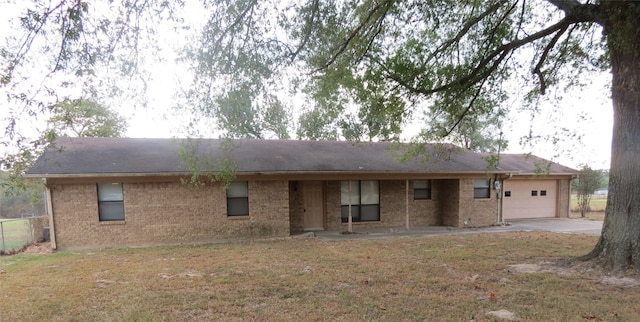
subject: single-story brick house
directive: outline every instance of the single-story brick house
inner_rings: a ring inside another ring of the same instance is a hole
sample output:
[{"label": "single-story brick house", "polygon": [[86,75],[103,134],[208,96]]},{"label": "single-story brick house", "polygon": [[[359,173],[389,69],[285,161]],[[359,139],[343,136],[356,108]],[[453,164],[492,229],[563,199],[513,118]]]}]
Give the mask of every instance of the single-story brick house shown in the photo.
[{"label": "single-story brick house", "polygon": [[[510,218],[533,217],[567,217],[569,212],[570,181],[576,170],[532,156],[502,154],[497,169],[488,171],[485,156],[449,145],[424,145],[428,157],[413,157],[404,162],[398,161],[406,146],[387,142],[359,143],[332,141],[190,139],[82,138],[61,138],[41,156],[25,176],[45,180],[52,247],[61,249],[208,242],[221,239],[292,235],[308,230],[347,230],[350,224],[354,230],[365,227],[410,227],[433,225],[462,227],[491,225]],[[216,173],[221,167],[232,168],[235,178],[225,190],[222,182],[208,180],[206,175]],[[187,183],[197,168],[200,184]],[[545,175],[535,175],[538,168],[543,168]]]}]

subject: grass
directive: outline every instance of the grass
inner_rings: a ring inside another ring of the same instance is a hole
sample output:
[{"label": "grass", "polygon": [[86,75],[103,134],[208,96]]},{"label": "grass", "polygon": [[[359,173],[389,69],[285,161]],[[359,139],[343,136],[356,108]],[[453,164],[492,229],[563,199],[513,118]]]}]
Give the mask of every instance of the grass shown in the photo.
[{"label": "grass", "polygon": [[533,232],[508,233],[363,240],[328,241],[312,239],[291,239],[228,243],[205,245],[118,249],[79,253],[25,254],[0,258],[0,297],[0,321],[26,320],[69,321],[108,320],[135,321],[211,320],[230,321],[258,320],[263,321],[331,320],[342,321],[367,320],[387,321],[391,320],[468,321],[473,317],[484,319],[487,311],[507,309],[523,320],[583,321],[585,316],[596,316],[599,320],[628,321],[637,319],[637,307],[628,303],[639,303],[639,290],[602,285],[594,274],[560,275],[553,273],[516,274],[508,265],[524,263],[536,263],[585,254],[598,241],[595,236]]},{"label": "grass", "polygon": [[[2,229],[0,231],[0,251],[7,251],[20,248],[25,245],[29,243],[30,239],[30,233],[29,222],[25,219],[20,220],[1,220],[0,223]],[[2,242],[2,233],[4,238],[4,249]]]},{"label": "grass", "polygon": [[[606,206],[607,201],[606,196],[593,195],[590,204],[591,211],[586,213],[586,218],[594,220],[604,220],[604,213]],[[575,218],[582,217],[578,209],[577,198],[575,194],[571,194],[570,205],[571,213],[570,217]]]}]

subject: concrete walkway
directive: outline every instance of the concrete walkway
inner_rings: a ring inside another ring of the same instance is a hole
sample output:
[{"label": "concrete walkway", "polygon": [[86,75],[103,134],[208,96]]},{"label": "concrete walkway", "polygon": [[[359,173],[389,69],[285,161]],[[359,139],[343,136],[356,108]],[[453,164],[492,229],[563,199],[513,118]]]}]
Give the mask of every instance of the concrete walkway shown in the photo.
[{"label": "concrete walkway", "polygon": [[602,221],[583,219],[549,218],[543,219],[528,219],[512,220],[508,222],[503,226],[496,226],[476,228],[462,228],[438,226],[423,226],[413,227],[409,230],[403,227],[366,229],[362,228],[354,227],[354,234],[349,234],[339,231],[315,231],[315,236],[321,239],[334,240],[357,239],[384,238],[389,238],[413,236],[414,237],[420,236],[441,235],[464,234],[487,233],[518,231],[545,231],[561,233],[574,233],[598,235],[601,233],[602,225]]}]

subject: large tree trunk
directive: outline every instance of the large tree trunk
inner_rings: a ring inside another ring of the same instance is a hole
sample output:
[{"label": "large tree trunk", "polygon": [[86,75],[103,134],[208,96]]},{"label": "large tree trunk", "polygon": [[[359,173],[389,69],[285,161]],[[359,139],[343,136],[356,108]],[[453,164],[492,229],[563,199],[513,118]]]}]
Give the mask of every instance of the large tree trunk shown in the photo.
[{"label": "large tree trunk", "polygon": [[640,18],[638,5],[627,2],[612,2],[605,3],[609,17],[604,30],[607,37],[612,69],[612,96],[614,116],[609,191],[602,234],[600,239],[593,251],[583,258],[596,260],[606,269],[618,274],[633,268],[640,274]]}]

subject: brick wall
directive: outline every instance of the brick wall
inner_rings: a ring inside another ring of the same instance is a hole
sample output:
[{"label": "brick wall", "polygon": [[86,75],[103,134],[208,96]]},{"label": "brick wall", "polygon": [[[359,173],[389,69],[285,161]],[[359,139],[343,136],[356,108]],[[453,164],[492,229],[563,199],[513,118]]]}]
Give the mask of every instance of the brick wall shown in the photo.
[{"label": "brick wall", "polygon": [[[405,227],[406,223],[406,188],[404,180],[379,180],[380,206],[380,221],[374,222],[359,222],[353,223],[354,229],[361,228],[384,227]],[[409,221],[410,227],[414,226],[435,225],[439,224],[439,215],[440,201],[437,197],[440,193],[432,189],[432,200],[413,200],[413,187],[410,180],[409,201]],[[334,230],[346,231],[349,224],[341,222],[341,181],[328,181],[326,185],[326,203],[325,207],[327,215],[327,229]]]},{"label": "brick wall", "polygon": [[95,184],[57,184],[50,186],[51,190],[57,242],[58,248],[104,247],[109,246],[144,245],[207,242],[222,238],[238,238],[262,236],[288,236],[290,231],[289,220],[288,181],[259,181],[249,183],[249,217],[226,217],[226,195],[220,184],[206,185],[197,187],[176,182],[166,183],[125,183],[123,187],[125,214],[125,221],[111,222],[100,222],[98,218],[97,190]]},{"label": "brick wall", "polygon": [[295,234],[300,233],[304,231],[304,216],[303,190],[303,186],[301,182],[291,181],[289,184],[289,210],[290,232],[291,234]]},{"label": "brick wall", "polygon": [[445,226],[452,226],[456,227],[459,226],[460,218],[460,180],[456,179],[448,179],[444,180],[434,180],[432,183],[432,189],[435,191],[439,191],[438,196],[440,203],[440,223]]},{"label": "brick wall", "polygon": [[496,197],[496,190],[493,189],[493,180],[491,180],[490,189],[490,198],[486,199],[474,199],[474,178],[466,178],[464,179],[460,179],[460,215],[458,219],[458,227],[465,227],[465,221],[467,221],[467,226],[476,227],[494,225],[497,221],[498,201]]},{"label": "brick wall", "polygon": [[558,179],[557,198],[557,216],[561,218],[568,218],[570,214],[570,190],[571,185],[570,183],[571,179]]},{"label": "brick wall", "polygon": [[327,181],[325,188],[325,198],[326,202],[325,206],[326,218],[326,225],[328,230],[334,230],[345,231],[347,227],[345,223],[344,229],[341,220],[341,181]]},{"label": "brick wall", "polygon": [[[406,226],[406,210],[407,200],[406,181],[402,180],[395,181],[380,181],[380,193],[381,221],[384,214],[385,222],[389,223],[393,226]],[[408,195],[409,215],[409,227],[418,226],[435,225],[439,224],[440,201],[438,198],[439,192],[432,188],[431,199],[423,200],[414,200],[413,193],[413,181],[409,179],[409,191]]]}]

